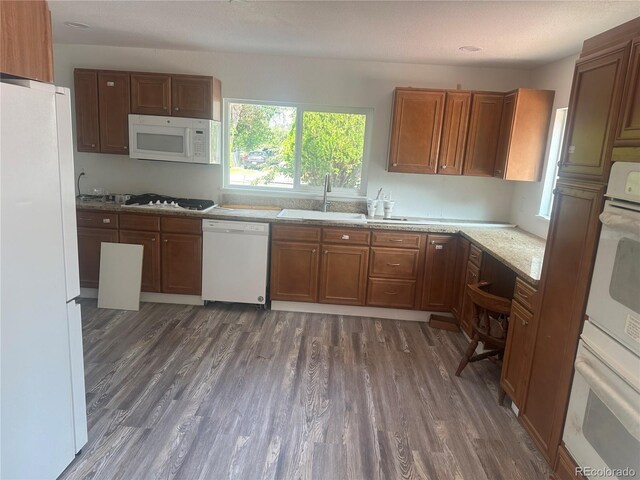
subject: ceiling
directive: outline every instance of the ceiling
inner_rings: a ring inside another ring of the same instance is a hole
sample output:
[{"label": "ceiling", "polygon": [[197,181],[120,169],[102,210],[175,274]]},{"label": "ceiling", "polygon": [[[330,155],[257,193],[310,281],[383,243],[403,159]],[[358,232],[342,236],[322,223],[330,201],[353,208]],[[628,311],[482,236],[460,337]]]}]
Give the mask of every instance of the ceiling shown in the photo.
[{"label": "ceiling", "polygon": [[[186,1],[80,1],[50,0],[54,43],[86,44],[191,50],[204,50],[414,63],[532,68],[578,52],[583,40],[640,15],[640,1],[450,1],[446,2],[428,1],[416,2],[394,1]],[[87,23],[90,29],[69,28],[62,23],[67,21]],[[466,53],[458,50],[463,45],[481,46],[482,52]]]}]

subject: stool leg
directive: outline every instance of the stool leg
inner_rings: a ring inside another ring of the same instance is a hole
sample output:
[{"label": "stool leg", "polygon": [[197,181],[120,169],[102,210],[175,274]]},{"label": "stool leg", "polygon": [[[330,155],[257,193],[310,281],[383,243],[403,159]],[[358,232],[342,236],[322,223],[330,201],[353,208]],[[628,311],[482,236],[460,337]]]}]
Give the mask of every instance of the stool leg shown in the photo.
[{"label": "stool leg", "polygon": [[466,366],[469,362],[469,360],[474,354],[476,349],[479,342],[479,336],[475,333],[465,353],[462,358],[455,374],[456,376],[460,376],[461,372]]}]

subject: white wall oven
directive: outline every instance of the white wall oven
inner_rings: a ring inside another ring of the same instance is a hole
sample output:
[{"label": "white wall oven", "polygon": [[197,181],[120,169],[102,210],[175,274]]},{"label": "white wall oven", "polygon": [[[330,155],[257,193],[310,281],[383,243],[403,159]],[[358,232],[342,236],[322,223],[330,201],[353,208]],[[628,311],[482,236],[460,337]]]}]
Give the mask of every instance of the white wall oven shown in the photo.
[{"label": "white wall oven", "polygon": [[590,479],[640,479],[640,164],[628,163],[615,163],[612,169],[604,211],[601,215],[602,228],[586,312],[588,316],[581,337],[575,362],[575,371],[563,437],[566,448],[579,466],[579,473]]},{"label": "white wall oven", "polygon": [[130,157],[140,159],[203,164],[219,164],[221,157],[221,129],[220,122],[212,120],[129,114],[129,127]]}]

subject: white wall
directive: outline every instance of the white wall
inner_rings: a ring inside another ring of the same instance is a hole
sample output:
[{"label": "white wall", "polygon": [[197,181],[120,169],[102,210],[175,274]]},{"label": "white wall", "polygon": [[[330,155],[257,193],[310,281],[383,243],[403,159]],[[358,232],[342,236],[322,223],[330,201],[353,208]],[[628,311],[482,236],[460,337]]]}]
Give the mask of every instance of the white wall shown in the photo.
[{"label": "white wall", "polygon": [[[457,83],[466,89],[493,90],[504,91],[528,85],[530,72],[523,70],[366,62],[294,57],[93,46],[54,45],[55,84],[73,87],[73,68],[78,67],[203,74],[221,78],[224,97],[264,100],[300,102],[340,106],[371,107],[375,108],[368,188],[369,195],[374,194],[380,186],[392,191],[396,204],[396,213],[403,215],[506,221],[510,219],[514,183],[488,178],[456,177],[387,173],[386,168],[393,89],[397,86],[456,88]],[[185,165],[135,160],[115,155],[76,153],[76,172],[83,168],[87,174],[82,186],[84,192],[97,185],[118,193],[139,193],[145,191],[193,197],[218,198],[222,181],[221,166]]]},{"label": "white wall", "polygon": [[[535,183],[531,182],[517,182],[514,188],[511,222],[536,235],[546,238],[549,225],[549,221],[538,215],[543,189],[543,181]],[[555,116],[556,109],[568,106],[575,63],[578,57],[576,54],[548,65],[535,69],[531,71],[530,86],[534,88],[556,90],[551,121],[553,123]],[[545,159],[545,165],[542,178],[546,178],[547,168],[554,168],[556,165],[549,165],[549,154],[553,125],[551,124]]]}]

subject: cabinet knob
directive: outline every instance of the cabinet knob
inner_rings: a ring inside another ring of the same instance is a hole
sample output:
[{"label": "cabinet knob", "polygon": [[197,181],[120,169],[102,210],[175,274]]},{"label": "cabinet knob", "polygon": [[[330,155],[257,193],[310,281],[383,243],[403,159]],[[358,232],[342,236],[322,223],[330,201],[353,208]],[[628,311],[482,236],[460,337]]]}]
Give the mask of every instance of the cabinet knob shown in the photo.
[{"label": "cabinet knob", "polygon": [[95,144],[91,144],[91,147],[94,148],[97,146]]},{"label": "cabinet knob", "polygon": [[497,171],[496,169],[496,174],[502,174],[503,172],[502,170],[498,169]]},{"label": "cabinet knob", "polygon": [[175,107],[174,109],[175,111],[179,111],[179,107]]},{"label": "cabinet knob", "polygon": [[156,238],[154,237],[150,239],[152,240],[151,241],[155,242],[156,240]]},{"label": "cabinet knob", "polygon": [[444,165],[440,168],[445,169],[448,167],[445,165]]},{"label": "cabinet knob", "polygon": [[167,110],[168,107],[164,106],[163,105],[163,110]]},{"label": "cabinet knob", "polygon": [[165,243],[168,243],[168,240],[166,239],[162,241]]},{"label": "cabinet knob", "polygon": [[329,253],[327,250],[323,250],[325,251],[323,252],[325,255]]},{"label": "cabinet knob", "polygon": [[527,320],[523,318],[522,321],[522,325],[524,326],[528,325],[528,321]]},{"label": "cabinet knob", "polygon": [[397,163],[393,163],[393,166],[397,166],[398,164]]}]

